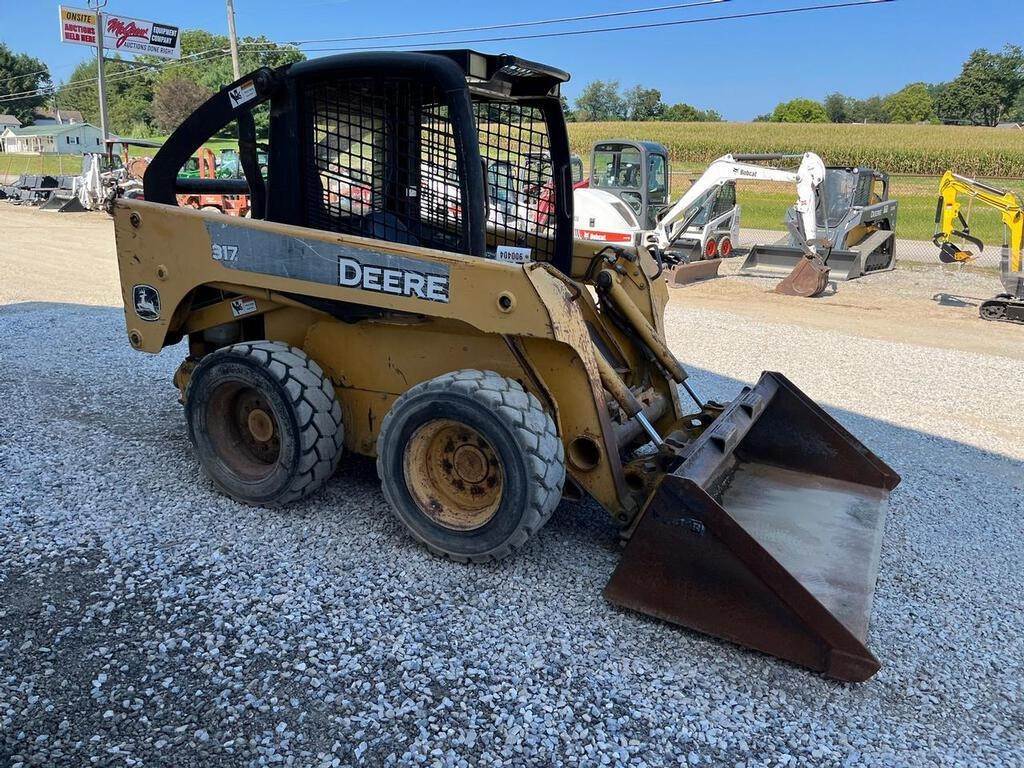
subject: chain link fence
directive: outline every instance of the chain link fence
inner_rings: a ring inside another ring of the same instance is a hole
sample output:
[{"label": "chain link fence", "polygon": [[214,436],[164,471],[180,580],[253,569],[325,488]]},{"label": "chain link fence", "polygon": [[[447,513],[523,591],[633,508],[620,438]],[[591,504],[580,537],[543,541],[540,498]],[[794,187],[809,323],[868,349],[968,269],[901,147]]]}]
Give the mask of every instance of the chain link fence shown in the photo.
[{"label": "chain link fence", "polygon": [[82,156],[69,154],[29,154],[0,152],[0,183],[13,183],[20,175],[43,176],[76,175],[82,173],[83,163]]},{"label": "chain link fence", "polygon": [[[890,179],[889,198],[899,201],[896,254],[899,260],[931,264],[938,264],[938,249],[931,240],[936,228],[935,217],[939,191],[939,176],[895,176]],[[795,203],[795,189],[785,184],[741,181],[737,183],[737,202],[741,210],[741,234],[739,248],[745,249],[758,244],[773,244],[789,239],[784,222],[787,209]],[[972,235],[981,239],[985,247],[973,264],[991,268],[999,268],[1005,231],[998,211],[982,204],[972,205],[970,199],[962,198],[964,216],[969,220]],[[700,176],[700,172],[672,171],[671,176],[671,196],[674,201]],[[984,178],[985,182],[995,187],[1015,191],[1024,200],[1024,179]]]},{"label": "chain link fence", "polygon": [[[899,202],[897,230],[897,259],[928,264],[938,264],[938,250],[931,240],[936,228],[935,217],[940,177],[903,175],[891,177],[889,195]],[[737,247],[745,249],[757,244],[774,244],[788,239],[784,221],[787,209],[795,203],[795,190],[786,184],[740,181],[737,185],[737,201],[741,209],[741,237]],[[81,172],[82,158],[74,155],[31,155],[0,152],[0,183],[12,183],[20,175],[74,175]],[[979,267],[999,268],[1005,230],[998,211],[981,204],[972,205],[969,199],[964,199],[964,215],[968,218],[972,235],[979,238],[986,246],[973,263]],[[676,200],[701,174],[701,170],[671,172],[671,199]],[[981,179],[994,187],[1016,191],[1024,200],[1024,178],[987,178]]]}]

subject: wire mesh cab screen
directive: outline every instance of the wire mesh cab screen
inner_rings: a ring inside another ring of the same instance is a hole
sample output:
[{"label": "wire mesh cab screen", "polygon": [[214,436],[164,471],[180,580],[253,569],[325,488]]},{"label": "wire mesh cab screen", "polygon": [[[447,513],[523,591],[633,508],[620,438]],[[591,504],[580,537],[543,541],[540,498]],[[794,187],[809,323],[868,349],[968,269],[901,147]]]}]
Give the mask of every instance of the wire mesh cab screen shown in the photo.
[{"label": "wire mesh cab screen", "polygon": [[[555,215],[556,197],[550,152],[548,126],[541,111],[535,107],[491,101],[475,101],[474,106],[480,145],[480,153],[487,170],[486,184],[488,197],[487,236],[488,256],[515,259],[516,255],[533,260],[551,261],[554,254],[556,219]],[[526,251],[511,251],[500,246],[512,246]]]},{"label": "wire mesh cab screen", "polygon": [[446,105],[434,85],[405,80],[343,79],[308,83],[304,95],[307,116],[303,172],[307,226],[410,245],[464,252],[462,191],[453,131]]},{"label": "wire mesh cab screen", "polygon": [[[468,240],[465,172],[460,167],[455,130],[444,95],[431,83],[406,79],[355,78],[314,80],[303,85],[304,116],[302,162],[305,226],[411,245],[472,254]],[[541,109],[511,101],[473,100],[473,114],[478,140],[485,190],[486,256],[511,261],[537,260],[550,261],[554,257],[557,195],[552,170],[548,126]]]}]

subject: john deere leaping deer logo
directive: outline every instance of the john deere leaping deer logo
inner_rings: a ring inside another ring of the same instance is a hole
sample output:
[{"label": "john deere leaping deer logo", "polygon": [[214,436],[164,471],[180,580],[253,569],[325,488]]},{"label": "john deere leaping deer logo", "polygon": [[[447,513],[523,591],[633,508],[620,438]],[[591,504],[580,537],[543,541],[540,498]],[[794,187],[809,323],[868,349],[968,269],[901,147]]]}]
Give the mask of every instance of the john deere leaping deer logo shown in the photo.
[{"label": "john deere leaping deer logo", "polygon": [[133,286],[134,309],[137,315],[140,319],[147,321],[157,321],[160,317],[160,299],[159,292],[153,286],[143,284]]}]

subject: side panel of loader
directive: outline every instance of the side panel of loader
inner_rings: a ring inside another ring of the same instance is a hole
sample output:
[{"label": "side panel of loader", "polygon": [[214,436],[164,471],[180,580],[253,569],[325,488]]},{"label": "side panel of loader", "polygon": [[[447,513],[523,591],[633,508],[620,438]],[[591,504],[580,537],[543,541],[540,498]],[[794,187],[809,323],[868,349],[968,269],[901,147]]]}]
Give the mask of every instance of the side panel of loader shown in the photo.
[{"label": "side panel of loader", "polygon": [[[129,339],[136,348],[154,352],[188,332],[193,340],[226,323],[250,317],[262,318],[262,334],[302,346],[337,382],[344,407],[354,418],[348,448],[373,455],[376,431],[392,400],[417,382],[460,368],[484,366],[521,380],[556,415],[574,480],[614,515],[632,519],[643,498],[627,488],[594,356],[595,351],[585,314],[594,311],[574,287],[543,264],[518,265],[253,220],[211,218],[192,211],[138,201],[119,201],[115,209],[115,227]],[[642,312],[659,323],[667,291],[662,284],[647,292],[638,272],[632,285]],[[194,306],[196,290],[204,285],[222,294],[221,302]],[[423,277],[403,296],[402,275]],[[673,386],[662,380],[664,395],[677,405]],[[242,318],[235,315],[234,297],[244,297]],[[669,406],[665,417],[668,423],[679,415]],[[429,288],[430,275],[445,280]],[[642,364],[633,351],[628,364]],[[171,264],[165,255],[172,251],[177,255]]]}]

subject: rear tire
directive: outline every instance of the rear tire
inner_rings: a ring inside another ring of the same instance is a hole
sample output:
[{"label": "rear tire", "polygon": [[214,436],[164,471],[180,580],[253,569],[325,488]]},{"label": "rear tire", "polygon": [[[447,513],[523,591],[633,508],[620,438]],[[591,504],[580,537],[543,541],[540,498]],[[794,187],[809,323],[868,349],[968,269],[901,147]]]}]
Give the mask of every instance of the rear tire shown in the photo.
[{"label": "rear tire", "polygon": [[733,248],[731,239],[727,236],[721,238],[718,244],[718,253],[721,258],[727,258],[732,255]]},{"label": "rear tire", "polygon": [[340,409],[332,384],[320,367],[301,350],[282,343],[261,341],[233,345],[205,356],[194,370],[185,393],[185,412],[190,437],[204,471],[221,491],[240,502],[265,506],[281,506],[316,492],[334,472],[341,455],[344,434]]},{"label": "rear tire", "polygon": [[489,371],[462,370],[417,384],[397,399],[383,421],[377,444],[377,466],[384,494],[396,516],[415,538],[435,553],[463,562],[499,560],[525,544],[547,521],[560,501],[565,477],[564,451],[553,421],[536,398],[515,381]]}]

